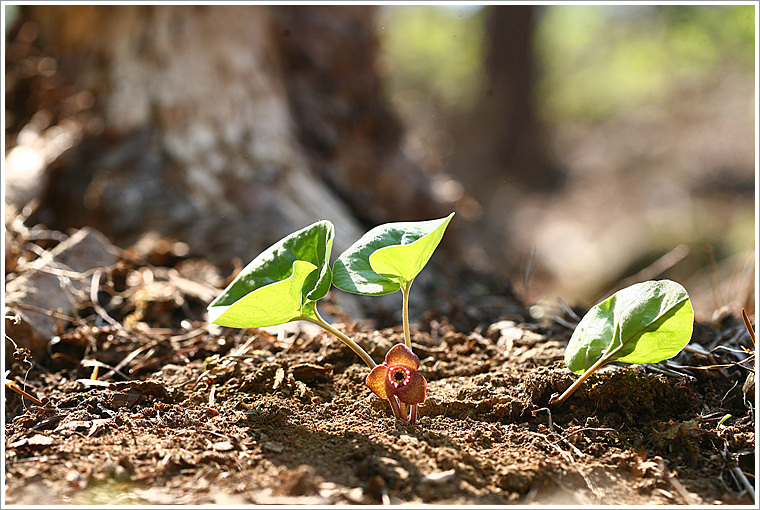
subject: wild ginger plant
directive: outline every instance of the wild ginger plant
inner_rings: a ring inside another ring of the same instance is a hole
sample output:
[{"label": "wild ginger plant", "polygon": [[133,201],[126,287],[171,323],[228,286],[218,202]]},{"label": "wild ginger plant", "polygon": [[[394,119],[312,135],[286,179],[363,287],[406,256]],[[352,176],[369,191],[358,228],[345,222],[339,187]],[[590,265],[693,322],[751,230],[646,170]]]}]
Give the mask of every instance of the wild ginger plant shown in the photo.
[{"label": "wild ginger plant", "polygon": [[[413,281],[429,260],[441,240],[454,212],[444,218],[426,221],[390,223],[378,226],[365,233],[359,240],[338,257],[333,267],[333,284],[343,291],[364,295],[382,295],[402,290],[402,317],[405,345],[408,351],[406,370],[413,366],[415,373],[420,360],[412,352],[408,313],[409,294]],[[388,392],[376,391],[380,385],[370,385],[368,378],[368,384],[375,394],[381,398],[388,398],[395,411],[395,396],[401,400],[400,413],[401,419],[406,419],[406,406],[410,406],[410,423],[416,423],[418,401],[402,398],[404,392]],[[414,384],[409,382],[391,380],[389,384]],[[391,370],[388,374],[401,374]]]},{"label": "wild ginger plant", "polygon": [[[371,369],[365,383],[379,397],[388,400],[396,418],[415,424],[417,417],[417,405],[424,402],[428,383],[417,371],[420,359],[412,352],[408,315],[408,298],[412,282],[431,257],[454,213],[444,218],[428,221],[390,223],[373,228],[341,255],[331,269],[329,263],[335,229],[330,221],[319,221],[285,237],[254,258],[208,307],[209,321],[226,327],[247,328],[273,326],[292,321],[304,320],[320,326],[352,349]],[[402,290],[402,311],[405,343],[396,345],[388,351],[383,364],[377,365],[364,349],[321,317],[317,309],[317,302],[325,296],[333,284],[341,290],[364,295],[380,295]],[[407,406],[412,411],[407,415]]]}]

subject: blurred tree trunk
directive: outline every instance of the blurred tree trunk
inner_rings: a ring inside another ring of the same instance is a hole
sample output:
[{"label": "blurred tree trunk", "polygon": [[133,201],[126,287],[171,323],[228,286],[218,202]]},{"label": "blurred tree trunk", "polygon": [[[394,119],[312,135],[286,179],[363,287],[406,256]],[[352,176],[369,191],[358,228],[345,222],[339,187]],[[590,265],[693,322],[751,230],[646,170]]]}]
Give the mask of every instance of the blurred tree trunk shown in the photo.
[{"label": "blurred tree trunk", "polygon": [[523,203],[527,194],[548,194],[559,189],[564,181],[564,172],[554,159],[537,114],[533,97],[537,74],[533,45],[537,11],[540,7],[528,5],[501,5],[485,7],[486,51],[485,59],[486,85],[485,90],[478,103],[454,132],[456,147],[448,171],[465,184],[482,207],[482,216],[472,225],[470,236],[479,239],[493,266],[502,270],[506,274],[521,274],[526,277],[524,254],[514,249],[510,235],[514,227],[511,216]]},{"label": "blurred tree trunk", "polygon": [[[318,219],[329,219],[337,225],[336,251],[345,248],[370,225],[387,221],[432,218],[451,210],[434,201],[422,173],[402,156],[398,145],[402,130],[383,98],[375,66],[374,6],[173,6],[169,5],[75,6],[33,5],[24,7],[20,32],[35,41],[54,61],[47,61],[57,79],[51,86],[67,98],[87,92],[92,115],[83,123],[61,111],[62,100],[45,103],[44,95],[18,87],[17,92],[28,96],[8,103],[38,112],[29,123],[40,140],[53,126],[67,134],[71,147],[49,162],[36,219],[56,229],[89,224],[125,245],[149,230],[187,242],[192,250],[220,262],[236,255],[248,259],[275,240]],[[19,124],[24,117],[20,107],[14,117]],[[18,136],[16,143],[28,143],[29,137]]]},{"label": "blurred tree trunk", "polygon": [[537,6],[523,5],[489,6],[486,15],[487,50],[486,59],[487,86],[485,93],[458,135],[459,147],[458,151],[459,159],[454,163],[452,171],[466,182],[478,198],[488,203],[494,193],[503,185],[541,192],[552,190],[562,183],[562,173],[552,161],[535,109],[533,93],[536,81],[536,68],[533,47]]}]

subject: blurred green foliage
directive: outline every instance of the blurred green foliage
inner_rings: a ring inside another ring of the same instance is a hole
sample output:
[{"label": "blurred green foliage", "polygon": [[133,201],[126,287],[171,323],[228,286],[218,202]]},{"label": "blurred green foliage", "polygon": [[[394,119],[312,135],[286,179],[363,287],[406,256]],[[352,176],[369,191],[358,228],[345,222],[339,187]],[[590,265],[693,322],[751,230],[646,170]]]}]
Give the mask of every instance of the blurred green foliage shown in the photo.
[{"label": "blurred green foliage", "polygon": [[[540,77],[535,96],[539,113],[545,121],[552,123],[603,118],[617,112],[649,103],[665,101],[681,84],[712,81],[732,72],[754,73],[755,5],[550,5],[537,7],[535,54]],[[432,6],[385,7],[379,32],[384,43],[391,90],[416,89],[430,94],[445,105],[464,109],[472,105],[483,90],[487,76],[483,66],[486,38],[483,20],[489,10],[476,7]]]},{"label": "blurred green foliage", "polygon": [[543,75],[536,94],[544,120],[551,122],[578,119],[594,119],[651,102],[663,102],[682,85],[688,83],[709,83],[733,72],[754,73],[754,5],[581,6],[552,6],[545,8],[538,23],[535,43],[536,53]]},{"label": "blurred green foliage", "polygon": [[383,44],[387,77],[392,91],[415,89],[429,93],[443,106],[461,108],[472,107],[476,99],[475,94],[481,84],[482,63],[485,37],[483,13],[479,6],[469,7],[409,6],[384,6],[378,28],[378,33]]},{"label": "blurred green foliage", "polygon": [[7,31],[12,25],[15,21],[18,15],[19,6],[15,5],[5,5],[4,7],[5,17],[5,21],[4,26],[6,34],[7,39]]}]

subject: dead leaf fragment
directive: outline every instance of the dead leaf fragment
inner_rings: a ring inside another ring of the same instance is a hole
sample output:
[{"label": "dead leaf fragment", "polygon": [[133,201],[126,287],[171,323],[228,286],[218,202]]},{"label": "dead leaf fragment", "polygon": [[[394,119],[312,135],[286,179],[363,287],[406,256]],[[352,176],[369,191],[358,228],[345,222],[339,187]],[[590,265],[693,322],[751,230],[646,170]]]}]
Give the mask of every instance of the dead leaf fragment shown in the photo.
[{"label": "dead leaf fragment", "polygon": [[217,451],[228,451],[233,449],[234,448],[233,444],[229,441],[220,441],[220,442],[213,443],[212,448]]},{"label": "dead leaf fragment", "polygon": [[322,366],[310,363],[301,363],[291,367],[291,372],[296,380],[306,383],[321,382],[328,382],[332,376],[332,366],[330,365]]},{"label": "dead leaf fragment", "polygon": [[51,437],[41,434],[35,434],[34,436],[27,438],[23,438],[8,445],[8,448],[17,448],[23,446],[34,446],[41,447],[48,446],[54,443],[55,439]]}]

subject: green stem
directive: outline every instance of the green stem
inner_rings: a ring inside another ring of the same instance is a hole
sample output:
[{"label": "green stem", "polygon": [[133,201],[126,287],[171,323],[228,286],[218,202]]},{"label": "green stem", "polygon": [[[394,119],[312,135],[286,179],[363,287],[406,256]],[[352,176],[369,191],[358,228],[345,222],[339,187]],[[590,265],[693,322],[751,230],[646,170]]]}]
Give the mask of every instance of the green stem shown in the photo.
[{"label": "green stem", "polygon": [[[316,303],[312,303],[312,311],[315,317],[309,317],[303,314],[301,315],[300,319],[318,325],[333,335],[340,340],[350,348],[368,365],[370,369],[374,368],[376,364],[365,350],[344,334],[335,328],[323,319],[316,308]],[[405,414],[401,410],[396,396],[392,395],[388,399],[395,417],[400,420],[407,421]]]},{"label": "green stem", "polygon": [[409,293],[413,280],[407,282],[401,288],[403,299],[402,315],[404,334],[405,343],[407,347],[412,350],[409,324],[408,311]]},{"label": "green stem", "polygon": [[575,392],[582,383],[591,375],[605,364],[611,361],[613,356],[624,346],[622,344],[609,353],[604,355],[576,380],[563,394],[558,397],[552,397],[549,402],[550,405],[559,404],[565,401],[571,394]]},{"label": "green stem", "polygon": [[349,347],[353,351],[368,365],[370,369],[375,368],[376,364],[365,350],[344,334],[325,321],[320,315],[316,308],[316,303],[312,303],[312,309],[315,317],[309,317],[303,314],[301,315],[300,319],[313,323],[321,327],[336,337]]},{"label": "green stem", "polygon": [[[404,333],[405,345],[412,351],[408,309],[410,288],[414,280],[411,280],[401,287],[403,299],[402,312],[402,316]],[[418,404],[413,404],[409,406],[410,410],[410,423],[414,424],[416,421]],[[402,410],[406,411],[405,406],[402,406]],[[403,415],[407,415],[405,411]]]}]

